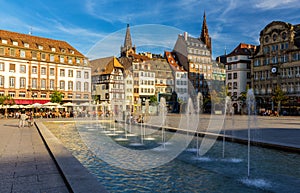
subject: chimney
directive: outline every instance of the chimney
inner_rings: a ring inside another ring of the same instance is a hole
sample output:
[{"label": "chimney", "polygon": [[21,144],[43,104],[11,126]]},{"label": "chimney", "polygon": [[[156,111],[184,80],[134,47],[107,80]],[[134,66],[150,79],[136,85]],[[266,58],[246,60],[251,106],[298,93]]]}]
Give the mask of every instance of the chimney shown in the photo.
[{"label": "chimney", "polygon": [[184,32],[184,38],[186,42],[188,37],[188,32]]}]

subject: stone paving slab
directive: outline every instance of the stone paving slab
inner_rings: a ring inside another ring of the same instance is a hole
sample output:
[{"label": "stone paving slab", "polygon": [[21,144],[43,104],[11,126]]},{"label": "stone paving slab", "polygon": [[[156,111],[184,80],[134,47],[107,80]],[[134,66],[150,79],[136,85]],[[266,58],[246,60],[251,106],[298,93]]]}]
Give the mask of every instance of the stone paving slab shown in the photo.
[{"label": "stone paving slab", "polygon": [[70,192],[65,182],[48,151],[47,150],[45,145],[35,127],[30,127],[18,128],[18,120],[14,119],[1,119],[0,124],[0,192],[11,193],[45,193],[60,192],[65,193]]}]

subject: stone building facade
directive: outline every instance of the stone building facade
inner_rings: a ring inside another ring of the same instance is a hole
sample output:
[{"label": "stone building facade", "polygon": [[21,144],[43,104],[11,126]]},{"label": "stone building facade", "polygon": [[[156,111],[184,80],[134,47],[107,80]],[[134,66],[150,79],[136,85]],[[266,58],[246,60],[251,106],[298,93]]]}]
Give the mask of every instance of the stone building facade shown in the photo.
[{"label": "stone building facade", "polygon": [[283,105],[282,110],[292,114],[296,113],[297,114],[300,107],[300,33],[300,24],[294,25],[286,22],[278,21],[273,21],[266,26],[260,33],[260,39],[259,37],[260,44],[257,50],[253,56],[252,65],[252,84],[257,100],[258,107],[271,110],[276,110],[272,96],[274,93],[277,86],[278,86],[285,92],[289,99]]}]

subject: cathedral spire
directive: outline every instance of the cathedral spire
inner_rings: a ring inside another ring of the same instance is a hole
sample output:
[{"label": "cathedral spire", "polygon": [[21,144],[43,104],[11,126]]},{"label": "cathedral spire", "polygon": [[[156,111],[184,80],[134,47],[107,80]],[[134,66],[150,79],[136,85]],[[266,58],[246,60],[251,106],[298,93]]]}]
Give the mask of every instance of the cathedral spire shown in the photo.
[{"label": "cathedral spire", "polygon": [[212,49],[211,44],[211,39],[209,35],[208,29],[206,21],[206,15],[204,11],[203,20],[202,28],[201,32],[200,39],[204,44],[206,44],[207,47],[210,51],[210,53]]},{"label": "cathedral spire", "polygon": [[127,27],[125,37],[124,44],[125,45],[121,46],[121,56],[129,57],[128,56],[128,54],[131,53],[135,53],[135,45],[133,48],[132,43],[131,37],[129,24],[127,24]]},{"label": "cathedral spire", "polygon": [[132,42],[131,37],[129,24],[127,24],[127,26],[125,38],[124,43],[124,47],[128,49],[131,48],[132,48]]}]

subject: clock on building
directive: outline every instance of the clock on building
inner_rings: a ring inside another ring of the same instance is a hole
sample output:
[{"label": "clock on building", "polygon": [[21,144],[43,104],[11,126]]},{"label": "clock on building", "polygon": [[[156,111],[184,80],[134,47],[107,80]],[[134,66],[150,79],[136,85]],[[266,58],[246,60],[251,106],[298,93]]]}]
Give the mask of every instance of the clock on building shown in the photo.
[{"label": "clock on building", "polygon": [[277,67],[273,67],[272,66],[271,71],[273,74],[277,73],[278,70]]}]

